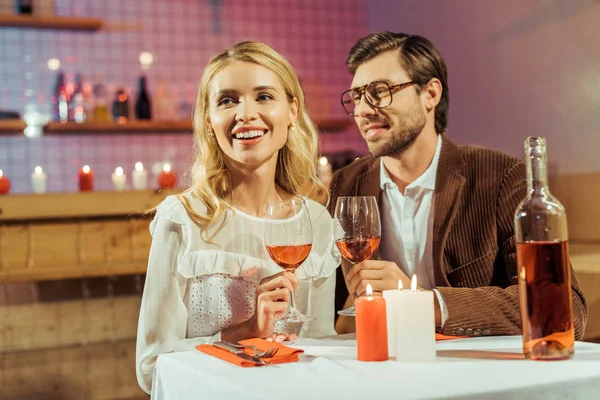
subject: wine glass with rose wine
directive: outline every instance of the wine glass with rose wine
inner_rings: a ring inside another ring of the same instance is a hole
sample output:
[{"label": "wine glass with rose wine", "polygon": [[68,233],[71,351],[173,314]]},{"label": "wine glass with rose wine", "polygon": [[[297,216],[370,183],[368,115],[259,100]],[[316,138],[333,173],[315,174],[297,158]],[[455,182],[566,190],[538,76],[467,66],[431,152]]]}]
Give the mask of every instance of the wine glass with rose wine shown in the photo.
[{"label": "wine glass with rose wine", "polygon": [[[353,196],[349,197],[339,197],[337,200],[334,218],[334,239],[339,250],[344,259],[353,265],[369,259],[377,249],[380,243],[381,233],[381,225],[379,212],[377,202],[375,196]],[[355,316],[354,304],[346,309],[338,311],[338,314],[344,316]],[[347,271],[343,271],[347,274],[350,269],[349,267]]]},{"label": "wine glass with rose wine", "polygon": [[[313,238],[311,221],[305,200],[299,196],[285,200],[267,202],[266,208],[264,234],[264,240],[268,254],[275,263],[287,271],[294,273],[299,266],[304,262],[311,252]],[[294,289],[290,294],[290,307],[287,314],[279,322],[286,323],[306,322],[312,319],[296,309]]]}]

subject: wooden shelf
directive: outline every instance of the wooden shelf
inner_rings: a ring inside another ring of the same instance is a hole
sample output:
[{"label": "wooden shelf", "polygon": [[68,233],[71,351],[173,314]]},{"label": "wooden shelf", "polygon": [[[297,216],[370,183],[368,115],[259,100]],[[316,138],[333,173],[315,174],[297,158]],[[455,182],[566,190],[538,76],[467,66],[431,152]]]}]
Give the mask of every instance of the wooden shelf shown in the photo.
[{"label": "wooden shelf", "polygon": [[[48,123],[44,128],[44,133],[50,135],[96,134],[151,133],[185,133],[190,134],[194,131],[191,121],[185,120],[180,121],[132,121],[127,123],[121,124],[110,122],[93,122],[79,123],[69,122],[65,123],[53,122]],[[316,122],[319,131],[323,133],[343,131],[355,123],[351,119],[329,119]],[[22,134],[26,126],[26,122],[18,120],[0,120],[0,135],[7,134]]]},{"label": "wooden shelf", "polygon": [[193,129],[191,121],[131,121],[131,122],[120,124],[109,122],[91,122],[78,124],[73,122],[64,123],[54,122],[47,123],[43,131],[48,134],[71,134],[94,133],[114,134],[125,133],[191,133]]},{"label": "wooden shelf", "polygon": [[0,120],[0,134],[22,134],[27,125],[23,120],[17,119],[7,119],[5,120]]},{"label": "wooden shelf", "polygon": [[48,17],[5,14],[0,14],[0,27],[19,27],[32,28],[53,29],[76,30],[94,31],[100,29],[103,23],[101,19],[77,17],[49,16]]},{"label": "wooden shelf", "polygon": [[5,222],[32,222],[48,220],[64,220],[112,217],[124,217],[143,214],[159,204],[167,195],[181,192],[176,191],[130,190],[121,192],[109,191],[33,194],[5,195],[0,197],[0,223]]}]

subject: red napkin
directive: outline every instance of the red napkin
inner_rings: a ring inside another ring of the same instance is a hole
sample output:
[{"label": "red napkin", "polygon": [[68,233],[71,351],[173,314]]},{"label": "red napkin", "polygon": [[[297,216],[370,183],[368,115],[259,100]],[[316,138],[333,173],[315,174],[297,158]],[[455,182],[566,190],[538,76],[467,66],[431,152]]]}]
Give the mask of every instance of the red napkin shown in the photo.
[{"label": "red napkin", "polygon": [[437,333],[436,334],[436,341],[440,341],[451,340],[457,339],[468,338],[468,336],[449,336]]},{"label": "red napkin", "polygon": [[[277,364],[291,362],[295,362],[299,360],[299,354],[303,353],[303,350],[291,348],[280,343],[265,341],[267,340],[256,338],[244,340],[238,342],[243,345],[252,345],[262,351],[272,347],[278,348],[277,354],[270,358],[261,358],[269,364]],[[202,352],[216,357],[228,362],[244,367],[252,367],[262,365],[251,361],[243,359],[230,352],[221,349],[209,344],[196,345],[196,349]],[[249,355],[254,355],[254,351],[249,348],[245,348],[243,351]]]}]

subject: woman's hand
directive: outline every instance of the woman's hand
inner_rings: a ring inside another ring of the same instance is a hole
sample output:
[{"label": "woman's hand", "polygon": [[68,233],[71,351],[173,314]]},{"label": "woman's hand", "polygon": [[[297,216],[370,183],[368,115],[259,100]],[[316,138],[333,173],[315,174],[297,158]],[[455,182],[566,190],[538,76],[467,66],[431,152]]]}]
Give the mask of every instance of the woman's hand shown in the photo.
[{"label": "woman's hand", "polygon": [[284,271],[275,275],[262,279],[256,291],[257,295],[256,300],[255,313],[250,319],[239,324],[223,330],[221,334],[221,340],[233,342],[254,337],[263,338],[273,341],[295,340],[297,336],[274,332],[276,322],[284,316],[288,311],[290,304],[290,291],[298,286],[298,280],[295,275],[286,271]]},{"label": "woman's hand", "polygon": [[285,271],[278,274],[263,279],[257,289],[257,294],[255,314],[249,321],[251,328],[255,332],[254,336],[261,338],[268,338],[274,333],[275,323],[287,314],[290,304],[290,291],[299,286],[297,276],[289,272]]}]

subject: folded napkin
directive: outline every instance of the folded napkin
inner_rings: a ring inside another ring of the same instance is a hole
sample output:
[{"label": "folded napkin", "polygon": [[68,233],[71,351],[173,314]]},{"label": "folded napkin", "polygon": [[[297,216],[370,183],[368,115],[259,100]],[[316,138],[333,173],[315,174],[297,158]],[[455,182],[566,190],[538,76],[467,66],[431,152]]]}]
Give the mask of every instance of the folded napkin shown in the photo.
[{"label": "folded napkin", "polygon": [[437,333],[435,334],[436,338],[436,341],[440,341],[451,340],[457,339],[468,338],[468,336],[449,336]]},{"label": "folded napkin", "polygon": [[[299,354],[303,353],[303,350],[291,348],[280,343],[265,341],[267,340],[256,338],[239,341],[239,344],[244,345],[252,345],[262,351],[272,347],[278,348],[277,352],[273,357],[267,358],[261,358],[268,364],[278,364],[282,363],[295,362],[299,360]],[[202,344],[195,347],[196,349],[202,352],[216,357],[228,362],[244,367],[252,367],[262,365],[239,357],[232,353],[209,344]],[[253,349],[249,348],[245,348],[243,351],[249,355],[254,355]]]}]

